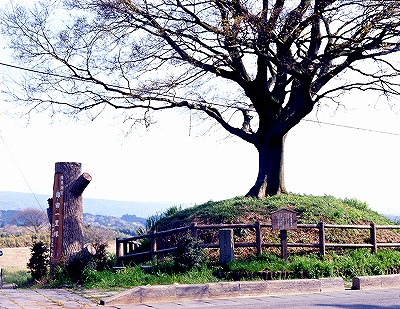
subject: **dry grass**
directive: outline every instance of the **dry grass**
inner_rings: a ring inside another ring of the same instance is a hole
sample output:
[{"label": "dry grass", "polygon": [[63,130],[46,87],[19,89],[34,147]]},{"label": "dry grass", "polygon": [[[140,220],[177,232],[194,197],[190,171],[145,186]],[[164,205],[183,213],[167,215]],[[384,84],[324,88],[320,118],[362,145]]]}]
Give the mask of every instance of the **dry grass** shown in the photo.
[{"label": "dry grass", "polygon": [[[30,278],[30,274],[27,265],[31,256],[31,247],[17,247],[13,248],[0,248],[3,254],[0,258],[0,267],[3,271],[3,282],[9,284],[24,285]],[[115,253],[115,241],[111,241],[109,245],[109,253]]]},{"label": "dry grass", "polygon": [[[27,265],[29,261],[31,254],[30,247],[18,247],[16,248],[0,248],[3,253],[3,256],[0,256],[0,268],[8,271],[12,271],[28,270]],[[114,241],[110,241],[107,250],[110,253],[115,253],[115,239]]]},{"label": "dry grass", "polygon": [[14,271],[28,270],[27,267],[27,263],[29,262],[30,254],[30,247],[20,247],[16,248],[0,248],[3,254],[0,258],[0,267],[5,270],[13,272]]}]

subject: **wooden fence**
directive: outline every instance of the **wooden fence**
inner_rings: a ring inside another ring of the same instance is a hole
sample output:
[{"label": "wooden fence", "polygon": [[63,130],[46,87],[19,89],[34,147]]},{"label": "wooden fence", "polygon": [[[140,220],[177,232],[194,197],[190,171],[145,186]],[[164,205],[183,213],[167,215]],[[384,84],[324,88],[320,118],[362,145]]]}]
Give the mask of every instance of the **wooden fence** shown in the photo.
[{"label": "wooden fence", "polygon": [[[194,223],[184,227],[141,235],[122,239],[116,238],[116,247],[117,265],[121,265],[124,260],[131,260],[143,256],[148,256],[148,260],[154,260],[157,255],[169,253],[175,251],[176,247],[157,249],[157,239],[168,236],[175,235],[179,233],[190,231],[192,237],[196,237],[200,231],[209,230],[217,230],[230,228],[233,229],[247,229],[255,231],[255,242],[251,242],[245,243],[235,242],[234,247],[238,248],[242,247],[255,248],[257,255],[262,254],[264,248],[279,247],[283,250],[282,246],[282,242],[263,242],[262,232],[264,228],[271,229],[273,225],[257,222],[253,224],[229,224],[207,225],[198,225]],[[315,248],[323,257],[326,253],[326,250],[332,248],[370,248],[373,253],[376,253],[379,247],[400,247],[400,243],[394,242],[377,242],[377,236],[378,230],[396,230],[400,229],[400,225],[383,226],[372,223],[369,225],[341,225],[327,224],[321,222],[317,224],[297,224],[297,230],[306,229],[315,229],[318,234],[318,243],[286,243],[284,246],[298,248]],[[369,230],[369,242],[361,243],[332,243],[326,242],[326,231],[329,229],[354,230]],[[142,239],[149,239],[150,243],[150,250],[143,252],[134,252]],[[219,243],[203,243],[202,248],[219,248]]]}]

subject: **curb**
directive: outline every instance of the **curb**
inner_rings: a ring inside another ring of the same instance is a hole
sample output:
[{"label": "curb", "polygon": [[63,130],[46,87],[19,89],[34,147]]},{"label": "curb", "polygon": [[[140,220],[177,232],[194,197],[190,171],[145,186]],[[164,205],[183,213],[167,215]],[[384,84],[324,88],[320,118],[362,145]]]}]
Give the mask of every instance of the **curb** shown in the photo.
[{"label": "curb", "polygon": [[390,275],[367,276],[358,277],[354,277],[352,283],[352,289],[359,290],[379,289],[382,288],[396,288],[400,287],[400,274],[394,274]]},{"label": "curb", "polygon": [[323,292],[345,291],[343,278],[322,278],[320,279],[273,280],[269,281],[250,281],[224,282],[201,284],[180,284],[152,286],[140,286],[110,297],[100,300],[100,305],[119,305],[167,302],[182,300],[200,300],[217,298],[240,297],[291,294],[320,293]]}]

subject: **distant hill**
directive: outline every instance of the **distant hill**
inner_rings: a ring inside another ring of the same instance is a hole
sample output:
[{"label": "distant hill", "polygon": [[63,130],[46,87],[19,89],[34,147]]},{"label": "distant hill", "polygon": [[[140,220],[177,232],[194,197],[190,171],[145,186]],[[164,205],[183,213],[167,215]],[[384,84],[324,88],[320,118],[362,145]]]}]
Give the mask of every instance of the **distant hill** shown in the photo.
[{"label": "distant hill", "polygon": [[383,215],[386,217],[397,224],[400,224],[400,217],[399,215],[385,214],[387,215]]},{"label": "distant hill", "polygon": [[146,219],[137,216],[133,216],[128,220],[124,219],[125,214],[123,217],[106,216],[100,215],[95,215],[84,213],[83,218],[84,225],[88,225],[94,227],[103,227],[118,231],[130,235],[135,235],[135,231],[140,227],[144,227],[146,223]]},{"label": "distant hill", "polygon": [[[83,224],[94,227],[102,227],[117,231],[129,235],[134,235],[136,230],[141,227],[144,227],[146,223],[146,219],[132,215],[125,215],[121,217],[87,214],[89,213],[83,213]],[[22,226],[23,223],[15,219],[18,218],[18,210],[0,210],[0,230],[4,227],[8,225],[13,225]]]},{"label": "distant hill", "polygon": [[[83,199],[83,207],[84,213],[89,213],[95,215],[99,215],[120,217],[126,214],[146,218],[159,212],[164,211],[173,206],[178,206],[179,203],[165,202],[144,202],[124,201],[120,201],[101,199],[84,198]],[[15,210],[32,207],[37,208],[41,208],[44,210],[48,207],[47,200],[51,195],[36,194],[35,196],[30,193],[13,192],[5,191],[0,191],[0,210]],[[38,200],[40,204],[39,207]]]}]

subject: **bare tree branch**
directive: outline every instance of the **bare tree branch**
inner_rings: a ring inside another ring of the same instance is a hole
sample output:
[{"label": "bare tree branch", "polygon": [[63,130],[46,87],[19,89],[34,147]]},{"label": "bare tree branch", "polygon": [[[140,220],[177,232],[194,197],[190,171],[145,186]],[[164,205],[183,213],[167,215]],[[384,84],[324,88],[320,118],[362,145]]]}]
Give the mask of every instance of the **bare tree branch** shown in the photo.
[{"label": "bare tree branch", "polygon": [[[400,50],[400,1],[351,0],[258,0],[254,1],[232,0],[195,1],[191,0],[55,0],[51,2],[40,2],[30,8],[14,5],[0,15],[0,25],[20,66],[27,69],[26,74],[13,76],[11,89],[19,86],[19,90],[9,94],[11,98],[26,103],[28,112],[48,110],[74,115],[86,112],[93,118],[108,107],[125,111],[127,121],[151,125],[151,112],[174,108],[183,108],[198,111],[229,132],[256,146],[261,158],[270,156],[269,161],[281,156],[276,154],[265,155],[267,146],[283,144],[285,135],[320,103],[333,101],[338,104],[338,95],[355,90],[371,90],[387,97],[399,95],[400,90],[399,67],[394,56]],[[277,171],[272,175],[261,175],[274,169],[260,166],[260,173],[254,193],[265,187],[264,178],[284,177]],[[278,179],[272,186],[276,192],[285,192],[284,186],[277,187]]]}]

